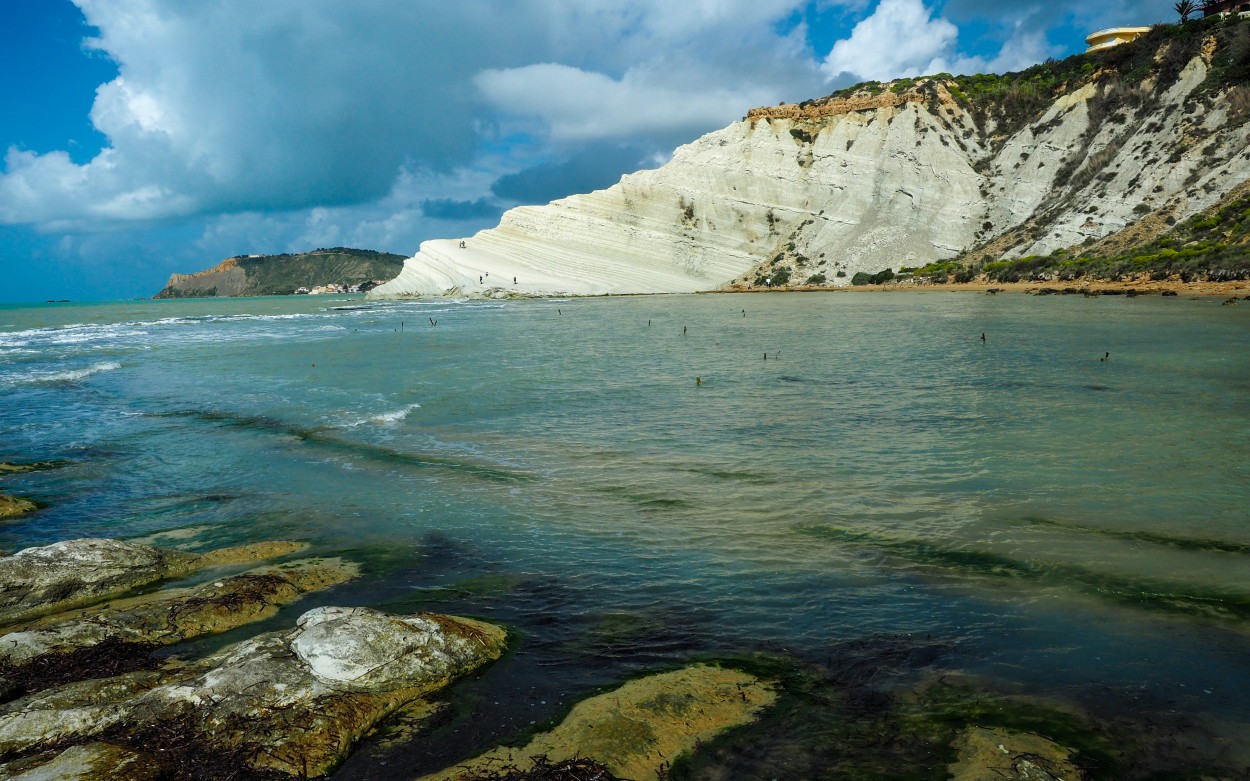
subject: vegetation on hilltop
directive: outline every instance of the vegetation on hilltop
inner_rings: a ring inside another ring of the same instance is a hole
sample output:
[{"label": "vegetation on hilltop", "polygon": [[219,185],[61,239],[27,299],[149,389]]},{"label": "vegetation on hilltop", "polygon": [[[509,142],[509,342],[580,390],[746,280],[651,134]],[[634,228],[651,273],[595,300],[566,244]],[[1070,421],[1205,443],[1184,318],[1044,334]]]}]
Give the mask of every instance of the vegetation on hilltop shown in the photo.
[{"label": "vegetation on hilltop", "polygon": [[[1057,98],[1096,80],[1103,86],[1101,100],[1113,103],[1143,100],[1141,86],[1149,82],[1153,94],[1159,94],[1174,84],[1187,64],[1202,52],[1205,42],[1212,37],[1216,43],[1210,71],[1198,94],[1206,97],[1230,87],[1237,88],[1231,99],[1244,114],[1250,107],[1250,19],[1232,15],[1192,20],[1184,24],[1159,24],[1135,41],[1099,52],[1078,54],[1062,60],[1051,59],[1021,71],[1000,74],[955,75],[944,73],[887,82],[867,81],[799,105],[819,105],[835,100],[864,95],[874,96],[889,91],[899,94],[915,90],[936,99],[936,85],[941,84],[957,102],[967,108],[983,131],[992,126],[995,135],[1009,135],[1041,117]],[[1105,116],[1114,113],[1115,106],[1106,106]]]}]

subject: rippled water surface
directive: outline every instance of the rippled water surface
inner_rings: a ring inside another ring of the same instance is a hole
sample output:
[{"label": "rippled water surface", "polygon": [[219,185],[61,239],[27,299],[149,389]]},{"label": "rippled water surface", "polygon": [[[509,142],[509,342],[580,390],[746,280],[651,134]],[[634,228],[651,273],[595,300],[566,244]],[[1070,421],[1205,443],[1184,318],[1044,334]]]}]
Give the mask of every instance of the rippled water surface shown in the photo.
[{"label": "rippled water surface", "polygon": [[364,604],[395,610],[435,609],[505,622],[519,639],[516,651],[458,692],[457,715],[418,749],[402,740],[369,744],[340,771],[340,778],[410,777],[550,717],[577,695],[673,660],[771,649],[814,661],[848,640],[887,636],[923,637],[944,649],[931,664],[1131,718],[1170,713],[1220,746],[1220,763],[1250,762],[1250,388],[1250,307],[1177,299],[987,297],[970,294],[770,294],[499,302],[375,302],[327,297],[0,307],[0,460],[67,459],[62,469],[5,478],[5,490],[47,502],[45,510],[0,528],[4,549],[87,535],[131,537],[206,525],[217,542],[290,537],[364,562],[366,578],[296,605],[271,623],[285,626],[313,603]]}]

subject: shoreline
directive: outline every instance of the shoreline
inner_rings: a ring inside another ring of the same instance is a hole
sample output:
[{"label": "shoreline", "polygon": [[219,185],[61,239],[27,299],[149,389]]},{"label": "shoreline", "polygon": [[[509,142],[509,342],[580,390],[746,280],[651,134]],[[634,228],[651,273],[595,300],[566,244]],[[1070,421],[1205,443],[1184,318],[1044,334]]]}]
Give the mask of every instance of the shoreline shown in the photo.
[{"label": "shoreline", "polygon": [[1225,282],[1185,282],[1178,279],[1154,280],[1147,278],[1123,281],[1103,280],[1058,281],[1048,282],[989,282],[979,280],[965,283],[908,281],[854,286],[850,285],[837,287],[797,285],[780,288],[731,287],[717,292],[747,293],[792,292],[835,292],[868,293],[925,292],[1012,293],[1037,294],[1045,289],[1060,295],[1080,295],[1084,293],[1119,295],[1135,292],[1139,295],[1160,295],[1168,293],[1193,297],[1228,298],[1232,297],[1241,298],[1250,297],[1250,279]]}]

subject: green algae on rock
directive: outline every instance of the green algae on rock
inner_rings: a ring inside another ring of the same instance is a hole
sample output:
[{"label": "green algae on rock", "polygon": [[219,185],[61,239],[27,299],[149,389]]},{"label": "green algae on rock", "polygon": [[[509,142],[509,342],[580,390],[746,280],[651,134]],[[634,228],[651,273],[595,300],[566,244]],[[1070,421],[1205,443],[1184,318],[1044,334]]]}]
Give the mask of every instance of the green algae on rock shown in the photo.
[{"label": "green algae on rock", "polygon": [[[760,655],[727,662],[777,682],[777,702],[750,725],[728,731],[704,743],[700,750],[673,763],[667,779],[788,778],[832,778],[860,781],[900,777],[916,781],[947,781],[959,762],[966,735],[1002,734],[1012,739],[999,741],[1009,750],[1008,765],[1014,763],[1038,781],[1049,778],[1042,771],[1067,780],[1153,777],[1152,773],[1175,771],[1178,757],[1169,755],[1167,747],[1154,747],[1137,726],[1099,719],[1069,702],[998,691],[985,681],[953,672],[922,672],[933,667],[943,651],[927,640],[902,636],[884,636],[837,643],[822,664],[807,664],[788,657]],[[982,756],[982,766],[1002,769],[1001,753]],[[1224,768],[1202,768],[1211,777],[1230,777]],[[1068,767],[1079,769],[1080,775],[1065,774]],[[1054,748],[1038,742],[1043,736]]]},{"label": "green algae on rock", "polygon": [[1076,781],[1083,777],[1081,770],[1070,761],[1070,751],[1039,735],[978,727],[969,727],[957,737],[954,746],[958,752],[958,760],[948,768],[952,781]]},{"label": "green algae on rock", "polygon": [[0,519],[16,518],[34,511],[39,508],[37,504],[29,500],[0,493]]},{"label": "green algae on rock", "polygon": [[426,777],[421,781],[465,781],[495,777],[499,767],[512,767],[523,772],[534,766],[537,758],[557,762],[579,758],[591,758],[619,778],[643,779],[663,776],[673,759],[724,731],[753,721],[760,711],[772,705],[777,697],[772,685],[744,672],[704,664],[634,680],[615,690],[580,702],[554,730],[537,735],[521,748],[498,748],[447,770]]},{"label": "green algae on rock", "polygon": [[42,461],[24,463],[0,462],[0,475],[25,473],[59,468],[68,462],[60,460],[48,460]]},{"label": "green algae on rock", "polygon": [[[0,492],[0,520],[16,518],[30,513],[40,508],[41,504],[27,499],[13,496]],[[58,468],[63,465],[65,461],[51,460],[25,463],[0,462],[0,475],[19,474]]]}]

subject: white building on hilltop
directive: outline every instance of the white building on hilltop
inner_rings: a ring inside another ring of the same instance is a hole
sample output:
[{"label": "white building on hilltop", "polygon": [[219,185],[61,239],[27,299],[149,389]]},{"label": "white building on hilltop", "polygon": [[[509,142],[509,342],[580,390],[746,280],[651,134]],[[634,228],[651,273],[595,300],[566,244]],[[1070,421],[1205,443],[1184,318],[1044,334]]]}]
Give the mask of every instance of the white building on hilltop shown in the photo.
[{"label": "white building on hilltop", "polygon": [[1091,53],[1105,50],[1134,40],[1150,32],[1151,27],[1118,27],[1101,30],[1090,35],[1086,39],[1088,46],[1086,53]]}]

